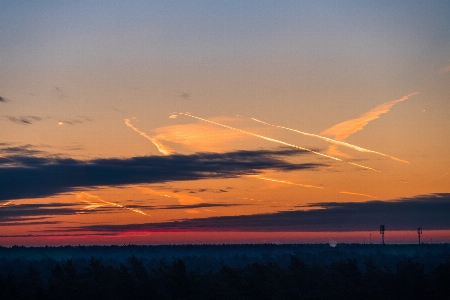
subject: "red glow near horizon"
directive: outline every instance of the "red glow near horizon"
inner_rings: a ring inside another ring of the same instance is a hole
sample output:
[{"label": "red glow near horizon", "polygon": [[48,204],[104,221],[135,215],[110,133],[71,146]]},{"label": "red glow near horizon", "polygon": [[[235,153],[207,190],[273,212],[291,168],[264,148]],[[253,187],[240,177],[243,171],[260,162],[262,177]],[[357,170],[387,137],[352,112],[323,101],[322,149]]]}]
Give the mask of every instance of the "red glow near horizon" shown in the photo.
[{"label": "red glow near horizon", "polygon": [[[96,245],[125,245],[129,244],[144,245],[157,245],[170,244],[174,245],[191,244],[259,244],[263,243],[284,244],[307,244],[312,243],[336,245],[342,243],[375,244],[381,244],[381,237],[378,231],[344,232],[251,232],[229,231],[133,231],[118,233],[111,232],[110,235],[95,234],[73,235],[48,235],[24,237],[4,237],[0,242],[2,246],[9,247],[15,245],[31,246]],[[417,231],[388,231],[385,236],[386,244],[414,244],[418,243]],[[450,243],[450,230],[429,230],[422,233],[421,240],[422,243]]]}]

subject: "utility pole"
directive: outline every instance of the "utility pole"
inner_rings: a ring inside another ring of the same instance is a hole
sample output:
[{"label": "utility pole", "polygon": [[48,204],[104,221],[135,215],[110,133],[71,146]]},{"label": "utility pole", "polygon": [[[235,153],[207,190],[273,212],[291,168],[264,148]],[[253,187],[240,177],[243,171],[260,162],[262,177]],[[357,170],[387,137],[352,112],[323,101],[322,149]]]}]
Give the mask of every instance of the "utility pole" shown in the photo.
[{"label": "utility pole", "polygon": [[420,243],[420,239],[422,232],[422,227],[418,227],[417,230],[418,236],[418,240],[420,246],[421,241]]},{"label": "utility pole", "polygon": [[380,232],[382,236],[382,245],[385,245],[384,239],[385,227],[384,225],[380,225]]}]

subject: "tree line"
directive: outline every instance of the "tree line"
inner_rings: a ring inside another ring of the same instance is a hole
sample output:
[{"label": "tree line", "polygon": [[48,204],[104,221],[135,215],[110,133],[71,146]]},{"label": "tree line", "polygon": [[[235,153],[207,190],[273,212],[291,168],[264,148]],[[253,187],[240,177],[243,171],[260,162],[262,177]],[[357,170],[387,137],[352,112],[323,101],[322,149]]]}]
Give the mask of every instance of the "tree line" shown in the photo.
[{"label": "tree line", "polygon": [[[339,259],[327,264],[307,263],[300,256],[288,254],[289,260],[287,264],[279,264],[276,260],[267,262],[254,261],[244,265],[231,266],[224,263],[216,271],[187,268],[185,260],[179,257],[172,260],[162,259],[150,266],[145,260],[133,255],[124,261],[116,263],[106,262],[100,258],[92,257],[86,261],[70,259],[59,261],[48,259],[46,263],[25,263],[21,260],[2,260],[0,274],[0,299],[118,299],[281,299],[449,299],[450,291],[450,259],[439,263],[425,271],[424,264],[409,257],[396,256],[395,261],[390,261],[388,265],[382,266],[371,259],[360,261],[354,258]],[[18,262],[21,268],[17,268]]]}]

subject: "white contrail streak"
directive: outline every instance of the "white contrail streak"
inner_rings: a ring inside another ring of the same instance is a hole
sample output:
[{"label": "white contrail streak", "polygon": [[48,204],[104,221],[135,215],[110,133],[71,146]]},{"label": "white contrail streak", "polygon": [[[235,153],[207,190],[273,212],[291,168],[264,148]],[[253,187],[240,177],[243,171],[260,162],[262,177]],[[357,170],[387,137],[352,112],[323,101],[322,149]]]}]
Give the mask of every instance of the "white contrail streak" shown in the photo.
[{"label": "white contrail streak", "polygon": [[429,181],[434,181],[443,177],[450,174],[450,172],[448,172],[444,174]]},{"label": "white contrail streak", "polygon": [[[179,114],[191,117],[200,120],[213,124],[226,128],[240,132],[249,135],[261,138],[262,139],[280,144],[298,149],[303,150],[331,159],[338,161],[344,162],[346,162],[341,159],[312,150],[288,143],[278,140],[257,134],[239,129],[219,123],[198,117],[195,116],[190,114],[183,113],[179,113]],[[366,169],[378,172],[380,172],[380,171],[372,168],[361,165],[359,165],[354,163],[348,162],[347,163]]]},{"label": "white contrail streak", "polygon": [[281,180],[271,179],[273,178],[268,178],[264,177],[256,176],[256,178],[263,180],[280,183],[291,185],[299,186],[303,187],[312,188],[320,189],[324,189],[324,187],[310,185],[295,183],[287,181]]},{"label": "white contrail streak", "polygon": [[[325,189],[324,187],[318,186],[308,185],[295,183],[287,181],[264,177],[256,175],[250,175],[247,177],[254,177],[259,179],[277,183],[292,185],[310,188]],[[358,196],[362,196],[372,198],[377,198],[377,197],[367,194],[359,193],[355,192],[343,191],[342,190],[338,193],[345,194]]]},{"label": "white contrail streak", "polygon": [[388,157],[394,160],[401,161],[399,162],[409,163],[409,162],[386,154],[371,150],[361,147],[348,143],[341,141],[336,140],[315,134],[304,132],[290,128],[282,126],[272,124],[259,120],[255,118],[250,118],[255,121],[266,125],[275,127],[288,130],[291,131],[307,136],[315,137],[334,144],[350,148],[361,152],[365,152],[372,153]]},{"label": "white contrail streak", "polygon": [[130,120],[128,119],[124,119],[126,125],[131,128],[142,136],[151,141],[157,148],[159,152],[165,155],[171,155],[173,152],[173,150],[167,147],[162,144],[156,139],[149,136],[144,132],[141,131],[132,125]]},{"label": "white contrail streak", "polygon": [[343,191],[339,191],[339,193],[344,194],[355,195],[360,196],[364,196],[372,198],[378,198],[376,197],[371,195],[360,193],[353,192]]}]

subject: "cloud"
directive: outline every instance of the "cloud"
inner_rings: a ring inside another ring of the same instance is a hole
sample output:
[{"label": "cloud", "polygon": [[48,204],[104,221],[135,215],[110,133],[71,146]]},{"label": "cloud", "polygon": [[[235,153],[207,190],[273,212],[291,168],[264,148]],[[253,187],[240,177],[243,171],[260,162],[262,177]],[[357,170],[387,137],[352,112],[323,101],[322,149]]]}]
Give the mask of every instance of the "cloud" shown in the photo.
[{"label": "cloud", "polygon": [[334,202],[315,204],[304,207],[309,210],[290,211],[244,216],[226,216],[175,221],[171,222],[121,225],[95,225],[83,227],[86,231],[97,231],[102,232],[139,230],[144,231],[166,230],[207,231],[276,231],[316,232],[365,231],[371,231],[378,230],[380,224],[385,224],[387,235],[390,230],[413,230],[418,227],[423,227],[424,230],[450,230],[450,220],[448,216],[450,209],[450,193],[426,195],[412,198],[406,198],[393,201],[371,201],[359,203],[342,203]]},{"label": "cloud", "polygon": [[419,93],[412,93],[402,97],[402,98],[384,103],[361,115],[360,117],[343,122],[333,126],[320,133],[321,135],[334,136],[336,140],[342,141],[354,133],[363,129],[369,122],[378,118],[382,114],[389,112],[392,106],[398,103],[406,100],[410,97]]},{"label": "cloud", "polygon": [[53,216],[70,215],[80,211],[79,205],[75,204],[59,203],[48,203],[44,204],[18,204],[20,205],[11,204],[6,207],[0,207],[0,225],[5,225],[5,222],[25,222],[29,225],[29,221],[34,221],[44,219]]},{"label": "cloud", "polygon": [[8,102],[7,99],[3,98],[5,97],[0,96],[0,103],[4,103]]},{"label": "cloud", "polygon": [[320,164],[307,163],[297,164],[285,161],[281,157],[291,156],[308,153],[304,151],[283,149],[281,150],[236,151],[225,153],[198,153],[189,155],[151,156],[86,160],[78,160],[70,158],[52,157],[41,157],[11,154],[0,159],[0,200],[42,197],[75,190],[83,187],[106,186],[116,186],[132,184],[149,183],[204,179],[209,178],[231,178],[243,175],[256,174],[268,169],[282,171],[309,169],[320,167]]},{"label": "cloud", "polygon": [[54,87],[53,92],[56,96],[57,98],[61,100],[62,99],[67,97],[65,93],[60,88],[56,87]]},{"label": "cloud", "polygon": [[[97,203],[93,202],[85,201],[81,199],[80,203],[48,203],[18,204],[12,202],[5,205],[0,205],[0,226],[15,225],[19,222],[26,225],[37,224],[56,224],[60,221],[43,221],[46,219],[65,215],[101,213],[111,213],[118,212],[117,207],[114,203],[98,200]],[[152,206],[138,205],[119,206],[123,208],[142,213],[141,209],[150,210],[177,210],[196,209],[216,207],[224,207],[239,206],[244,204],[210,203],[198,203],[200,204],[182,205]]]},{"label": "cloud", "polygon": [[229,129],[219,128],[206,124],[184,124],[180,125],[176,125],[160,127],[154,130],[155,134],[154,138],[167,142],[175,143],[181,145],[185,148],[194,151],[211,151],[218,152],[230,148],[229,144],[238,141],[243,141],[248,138],[243,134]]},{"label": "cloud", "polygon": [[25,125],[29,125],[37,121],[40,121],[41,119],[40,117],[34,116],[21,116],[17,117],[11,116],[6,116],[7,119],[12,122],[19,124]]},{"label": "cloud", "polygon": [[33,146],[29,144],[24,145],[20,146],[12,146],[11,144],[5,143],[0,143],[0,146],[10,146],[8,147],[0,148],[0,151],[4,154],[25,155],[32,156],[30,155],[35,155],[44,154],[45,152],[38,150],[33,149]]},{"label": "cloud", "polygon": [[180,92],[180,96],[179,97],[186,100],[190,100],[191,94],[186,92],[180,91],[178,92]]}]

